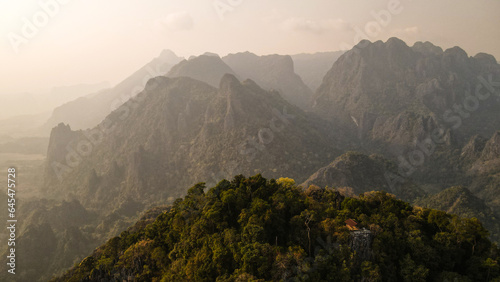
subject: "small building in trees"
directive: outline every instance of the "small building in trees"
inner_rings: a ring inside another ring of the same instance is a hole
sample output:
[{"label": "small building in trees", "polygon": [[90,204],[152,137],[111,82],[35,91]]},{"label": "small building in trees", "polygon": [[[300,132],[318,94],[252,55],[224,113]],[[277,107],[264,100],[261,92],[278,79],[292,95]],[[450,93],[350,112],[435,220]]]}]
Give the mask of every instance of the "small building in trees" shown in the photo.
[{"label": "small building in trees", "polygon": [[352,219],[347,219],[345,222],[347,227],[350,231],[354,231],[359,230],[359,228],[355,227],[359,224]]},{"label": "small building in trees", "polygon": [[371,246],[373,239],[373,235],[371,231],[364,228],[359,227],[358,223],[352,219],[346,219],[345,223],[350,232],[350,243],[349,245],[356,255],[359,263],[366,260],[370,259],[372,251],[371,250]]}]

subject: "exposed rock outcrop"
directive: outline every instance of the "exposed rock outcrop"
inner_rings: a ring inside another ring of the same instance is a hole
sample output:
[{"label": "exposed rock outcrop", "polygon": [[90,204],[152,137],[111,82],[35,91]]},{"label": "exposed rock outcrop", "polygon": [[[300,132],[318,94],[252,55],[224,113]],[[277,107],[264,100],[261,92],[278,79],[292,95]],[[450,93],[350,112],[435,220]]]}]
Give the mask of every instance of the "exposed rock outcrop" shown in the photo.
[{"label": "exposed rock outcrop", "polygon": [[350,237],[351,235],[350,247],[355,253],[359,262],[370,260],[372,251],[371,247],[373,239],[373,235],[371,231],[364,229],[360,229],[362,230],[351,231]]}]

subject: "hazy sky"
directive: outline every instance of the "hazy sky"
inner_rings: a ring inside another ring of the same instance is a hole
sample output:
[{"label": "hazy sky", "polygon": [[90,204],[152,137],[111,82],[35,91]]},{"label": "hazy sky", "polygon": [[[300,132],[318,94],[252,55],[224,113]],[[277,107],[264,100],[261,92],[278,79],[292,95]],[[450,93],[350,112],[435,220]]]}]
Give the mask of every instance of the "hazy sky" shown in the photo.
[{"label": "hazy sky", "polygon": [[[357,30],[365,31],[363,36],[372,41],[397,36],[411,45],[416,41],[430,41],[444,48],[460,46],[472,56],[481,51],[492,54],[500,61],[500,0],[471,1],[467,0],[420,1],[402,0],[175,0],[35,0],[0,0],[0,75],[1,79],[0,93],[32,92],[57,86],[106,81],[115,84],[158,55],[164,49],[170,49],[182,56],[196,55],[209,51],[223,55],[246,50],[259,54],[291,54],[305,52],[333,51],[345,46],[355,44],[359,38]],[[44,9],[40,3],[48,3]]]}]

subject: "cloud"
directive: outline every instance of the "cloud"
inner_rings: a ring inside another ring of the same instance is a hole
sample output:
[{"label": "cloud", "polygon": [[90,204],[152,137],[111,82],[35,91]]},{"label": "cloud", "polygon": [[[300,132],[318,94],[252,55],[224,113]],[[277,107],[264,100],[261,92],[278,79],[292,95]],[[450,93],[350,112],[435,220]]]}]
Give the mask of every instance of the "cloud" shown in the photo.
[{"label": "cloud", "polygon": [[169,29],[174,31],[189,30],[193,28],[194,24],[193,20],[190,14],[186,12],[176,12],[178,13],[173,13],[168,15],[164,18],[160,20],[161,23]]},{"label": "cloud", "polygon": [[335,19],[313,20],[305,18],[293,18],[289,18],[283,21],[282,25],[285,30],[300,32],[305,32],[319,34],[330,31],[337,31],[346,30],[350,27],[348,23],[342,19]]}]

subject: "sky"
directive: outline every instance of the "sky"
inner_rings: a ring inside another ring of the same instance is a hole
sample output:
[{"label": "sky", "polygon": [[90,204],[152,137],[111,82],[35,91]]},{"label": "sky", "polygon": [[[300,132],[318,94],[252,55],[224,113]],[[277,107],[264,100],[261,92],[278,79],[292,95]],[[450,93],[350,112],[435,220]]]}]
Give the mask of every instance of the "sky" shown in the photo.
[{"label": "sky", "polygon": [[471,57],[480,52],[490,53],[500,60],[500,0],[471,1],[467,0],[416,1],[408,0],[159,0],[24,0],[20,1],[0,0],[0,95],[28,92],[40,93],[53,87],[106,81],[114,85],[160,54],[163,49],[170,49],[180,56],[198,55],[208,51],[222,55],[244,51],[250,51],[259,55],[309,53],[346,49],[364,38],[371,41],[386,40],[391,37],[399,37],[410,45],[417,41],[429,41],[445,49],[460,45]]}]

